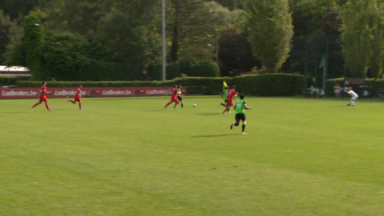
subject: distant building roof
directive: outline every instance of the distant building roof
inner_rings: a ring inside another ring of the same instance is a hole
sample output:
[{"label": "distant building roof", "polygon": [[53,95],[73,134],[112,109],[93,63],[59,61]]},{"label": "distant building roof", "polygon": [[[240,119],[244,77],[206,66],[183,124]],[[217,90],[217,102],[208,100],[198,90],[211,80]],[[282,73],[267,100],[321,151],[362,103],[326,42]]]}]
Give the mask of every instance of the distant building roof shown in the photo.
[{"label": "distant building roof", "polygon": [[18,76],[31,76],[31,74],[28,68],[27,67],[17,66],[12,66],[8,67],[4,65],[0,65],[0,76],[7,76],[11,77]]}]

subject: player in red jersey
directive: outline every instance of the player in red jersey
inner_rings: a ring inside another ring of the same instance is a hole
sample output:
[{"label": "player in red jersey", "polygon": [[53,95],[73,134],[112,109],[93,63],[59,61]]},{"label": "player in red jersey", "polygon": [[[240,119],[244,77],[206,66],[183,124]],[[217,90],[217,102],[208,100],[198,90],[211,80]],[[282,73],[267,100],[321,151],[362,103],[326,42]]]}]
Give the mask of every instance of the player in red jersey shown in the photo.
[{"label": "player in red jersey", "polygon": [[43,102],[43,100],[48,111],[52,111],[51,110],[48,105],[48,100],[46,96],[48,94],[49,94],[51,93],[47,91],[46,84],[48,84],[44,81],[43,80],[41,88],[39,89],[40,93],[40,97],[39,102],[38,102],[31,107],[31,109],[32,109]]},{"label": "player in red jersey", "polygon": [[81,92],[82,86],[80,83],[78,90],[77,88],[76,94],[74,100],[75,101],[69,100],[66,101],[71,102],[74,104],[76,104],[76,102],[79,102],[79,109],[82,110],[81,99]]},{"label": "player in red jersey", "polygon": [[173,88],[168,91],[172,93],[171,100],[171,101],[167,103],[164,107],[165,110],[167,107],[168,106],[172,103],[175,102],[174,108],[176,109],[177,104],[179,104],[179,101],[177,97],[178,92],[177,85],[175,85],[174,88]]},{"label": "player in red jersey", "polygon": [[230,112],[229,109],[230,111],[230,107],[234,105],[233,100],[233,98],[237,96],[238,93],[237,93],[235,89],[237,88],[234,86],[232,86],[232,89],[230,89],[227,91],[228,103],[227,107],[223,112],[224,115],[227,111]]}]

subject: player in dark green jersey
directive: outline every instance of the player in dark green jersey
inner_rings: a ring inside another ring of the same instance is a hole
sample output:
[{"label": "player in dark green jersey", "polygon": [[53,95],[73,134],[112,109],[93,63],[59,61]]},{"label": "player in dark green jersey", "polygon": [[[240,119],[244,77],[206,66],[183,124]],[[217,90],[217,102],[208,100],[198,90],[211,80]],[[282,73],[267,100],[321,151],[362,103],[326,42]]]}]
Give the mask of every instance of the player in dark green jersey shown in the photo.
[{"label": "player in dark green jersey", "polygon": [[239,126],[239,125],[241,119],[243,123],[242,128],[242,134],[245,134],[244,129],[245,131],[246,122],[245,109],[250,110],[251,110],[251,108],[246,106],[246,102],[242,99],[244,99],[244,94],[240,94],[240,100],[237,101],[234,105],[234,109],[236,113],[235,118],[236,119],[236,123],[232,123],[230,127],[232,130],[233,126]]},{"label": "player in dark green jersey", "polygon": [[178,85],[177,92],[178,90],[177,95],[177,97],[181,104],[182,109],[183,107],[183,100],[181,96],[182,94],[182,89],[181,91],[182,86],[180,85]]},{"label": "player in dark green jersey", "polygon": [[221,97],[224,99],[224,103],[220,103],[219,105],[221,105],[225,107],[227,107],[228,103],[228,99],[227,92],[229,88],[229,86],[226,86],[222,94],[221,93]]}]

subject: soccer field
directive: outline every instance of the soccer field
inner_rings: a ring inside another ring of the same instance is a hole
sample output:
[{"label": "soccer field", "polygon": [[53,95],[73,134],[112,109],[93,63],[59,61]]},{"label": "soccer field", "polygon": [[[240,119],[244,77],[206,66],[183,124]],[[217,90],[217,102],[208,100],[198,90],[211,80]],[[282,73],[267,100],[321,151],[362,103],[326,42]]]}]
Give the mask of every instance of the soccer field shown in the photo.
[{"label": "soccer field", "polygon": [[[9,216],[39,215],[56,216],[100,215],[115,216],[161,215],[254,216],[274,215],[279,216],[384,215],[384,168],[383,113],[384,101],[372,100],[356,100],[357,107],[347,107],[348,99],[267,98],[246,97],[245,101],[252,110],[246,112],[247,120],[246,135],[241,134],[241,126],[230,130],[230,125],[234,120],[234,113],[225,115],[221,113],[224,108],[217,105],[222,99],[218,96],[192,96],[184,98],[186,107],[174,109],[170,106],[164,111],[164,105],[169,101],[169,97],[114,98],[83,98],[84,111],[63,99],[48,99],[52,112],[47,112],[43,103],[30,111],[30,107],[38,100],[0,100],[0,215]],[[196,102],[197,108],[191,107]]]}]

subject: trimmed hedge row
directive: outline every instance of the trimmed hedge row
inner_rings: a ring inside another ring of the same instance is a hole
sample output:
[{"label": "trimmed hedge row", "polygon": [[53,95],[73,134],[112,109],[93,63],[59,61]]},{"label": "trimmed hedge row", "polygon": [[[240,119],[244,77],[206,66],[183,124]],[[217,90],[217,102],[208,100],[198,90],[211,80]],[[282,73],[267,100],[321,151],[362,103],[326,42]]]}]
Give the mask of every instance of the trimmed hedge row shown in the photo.
[{"label": "trimmed hedge row", "polygon": [[31,79],[28,77],[12,77],[0,76],[0,86],[4,86],[17,85],[18,81],[27,80]]},{"label": "trimmed hedge row", "polygon": [[[255,75],[241,76],[232,78],[228,77],[188,77],[184,79],[180,78],[175,79],[163,82],[161,81],[115,81],[93,82],[88,81],[82,82],[78,81],[74,82],[68,82],[56,81],[48,82],[48,87],[76,87],[81,84],[85,87],[159,87],[166,86],[181,85],[188,88],[188,94],[194,94],[215,95],[222,92],[223,84],[223,80],[230,86],[235,85],[237,91],[248,95],[261,96],[290,96],[302,94],[302,88],[304,84],[304,76],[293,74],[263,74],[261,75]],[[18,81],[18,87],[40,87],[42,82],[31,81]]]}]

